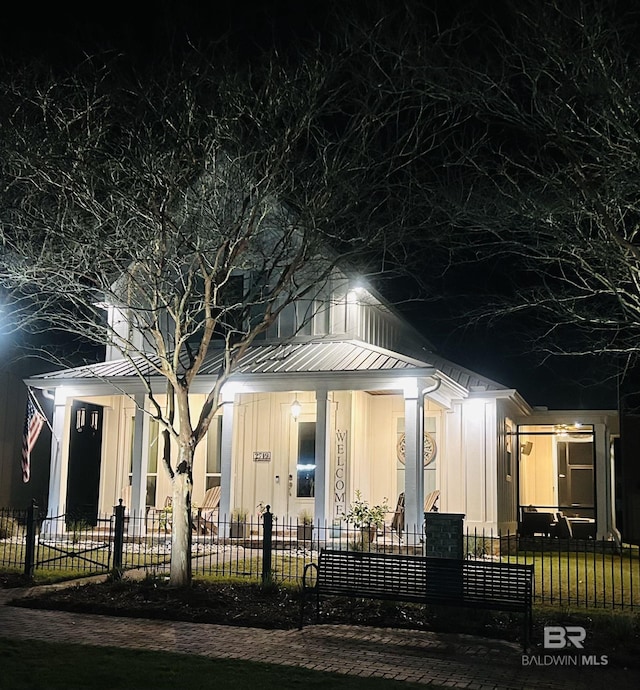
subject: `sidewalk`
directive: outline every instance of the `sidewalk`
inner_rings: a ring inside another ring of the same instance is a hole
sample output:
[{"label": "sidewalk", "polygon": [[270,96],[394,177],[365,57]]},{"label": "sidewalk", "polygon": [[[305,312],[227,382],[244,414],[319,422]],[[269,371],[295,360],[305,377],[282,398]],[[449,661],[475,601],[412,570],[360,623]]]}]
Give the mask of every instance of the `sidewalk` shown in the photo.
[{"label": "sidewalk", "polygon": [[0,636],[4,637],[193,654],[209,657],[241,659],[303,667],[316,670],[369,677],[373,676],[479,690],[492,688],[521,690],[543,688],[562,690],[605,687],[638,687],[636,673],[607,667],[589,669],[521,666],[521,646],[508,642],[468,636],[417,631],[338,625],[311,625],[302,630],[268,630],[218,625],[125,618],[28,609],[3,605],[18,594],[18,590],[0,590]]}]

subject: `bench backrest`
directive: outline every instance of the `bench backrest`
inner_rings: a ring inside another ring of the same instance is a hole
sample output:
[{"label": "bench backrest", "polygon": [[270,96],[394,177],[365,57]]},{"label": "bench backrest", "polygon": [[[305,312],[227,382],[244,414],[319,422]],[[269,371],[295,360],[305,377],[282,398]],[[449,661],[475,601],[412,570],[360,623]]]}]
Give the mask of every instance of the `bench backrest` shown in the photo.
[{"label": "bench backrest", "polygon": [[476,560],[465,560],[429,558],[427,565],[427,599],[433,603],[444,600],[452,602],[463,600],[466,605],[493,603],[503,610],[525,610],[532,602],[534,570],[533,565]]},{"label": "bench backrest", "polygon": [[532,565],[468,560],[446,559],[400,554],[387,554],[372,552],[356,552],[321,549],[318,563],[317,582],[319,591],[329,594],[341,594],[347,596],[376,597],[428,603],[447,603],[464,602],[467,606],[494,604],[498,609],[521,611],[530,606],[532,598],[534,569]]},{"label": "bench backrest", "polygon": [[390,598],[406,599],[419,601],[423,600],[426,586],[426,558],[414,556],[408,557],[403,555],[321,549],[318,564],[317,582],[320,590],[327,593],[369,597],[377,597],[386,596]]}]

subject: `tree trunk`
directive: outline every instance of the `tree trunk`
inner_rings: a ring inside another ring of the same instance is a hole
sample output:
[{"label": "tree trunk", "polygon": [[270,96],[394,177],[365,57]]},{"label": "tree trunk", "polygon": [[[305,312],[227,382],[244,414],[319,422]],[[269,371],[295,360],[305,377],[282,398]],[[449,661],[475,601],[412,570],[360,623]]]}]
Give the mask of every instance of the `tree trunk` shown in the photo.
[{"label": "tree trunk", "polygon": [[189,585],[191,581],[191,523],[192,469],[193,451],[189,448],[180,448],[179,463],[173,479],[173,494],[172,498],[173,512],[171,551],[170,581],[172,586],[180,587]]}]

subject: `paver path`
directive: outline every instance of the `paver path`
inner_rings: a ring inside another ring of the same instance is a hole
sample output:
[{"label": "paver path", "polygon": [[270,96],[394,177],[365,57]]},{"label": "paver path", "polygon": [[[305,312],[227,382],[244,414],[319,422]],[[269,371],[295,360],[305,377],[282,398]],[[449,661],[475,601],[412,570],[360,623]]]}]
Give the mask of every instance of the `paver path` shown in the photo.
[{"label": "paver path", "polygon": [[472,689],[500,688],[518,690],[544,688],[563,690],[587,688],[638,687],[638,672],[611,668],[587,669],[522,667],[520,645],[468,636],[417,631],[338,625],[311,625],[302,630],[270,630],[219,625],[126,618],[29,609],[3,605],[16,591],[0,590],[0,636],[82,644],[168,651],[213,657],[241,659],[305,667],[311,669],[364,676],[374,676]]}]

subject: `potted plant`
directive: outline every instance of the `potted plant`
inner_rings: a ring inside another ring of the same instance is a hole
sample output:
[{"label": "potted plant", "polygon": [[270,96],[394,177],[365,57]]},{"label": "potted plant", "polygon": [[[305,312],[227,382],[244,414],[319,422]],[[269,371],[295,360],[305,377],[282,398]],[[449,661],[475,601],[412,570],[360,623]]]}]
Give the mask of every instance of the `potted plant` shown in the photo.
[{"label": "potted plant", "polygon": [[368,501],[363,499],[360,491],[356,490],[355,495],[355,499],[351,504],[350,509],[345,518],[347,522],[360,529],[362,546],[370,546],[371,542],[375,540],[377,534],[377,530],[383,526],[386,514],[390,511],[387,501],[388,499],[384,498],[382,504],[371,506]]},{"label": "potted plant", "polygon": [[311,541],[313,534],[313,516],[306,510],[302,510],[298,516],[297,531],[297,537],[298,541]]},{"label": "potted plant", "polygon": [[230,527],[230,538],[245,538],[247,511],[241,508],[233,509]]}]

